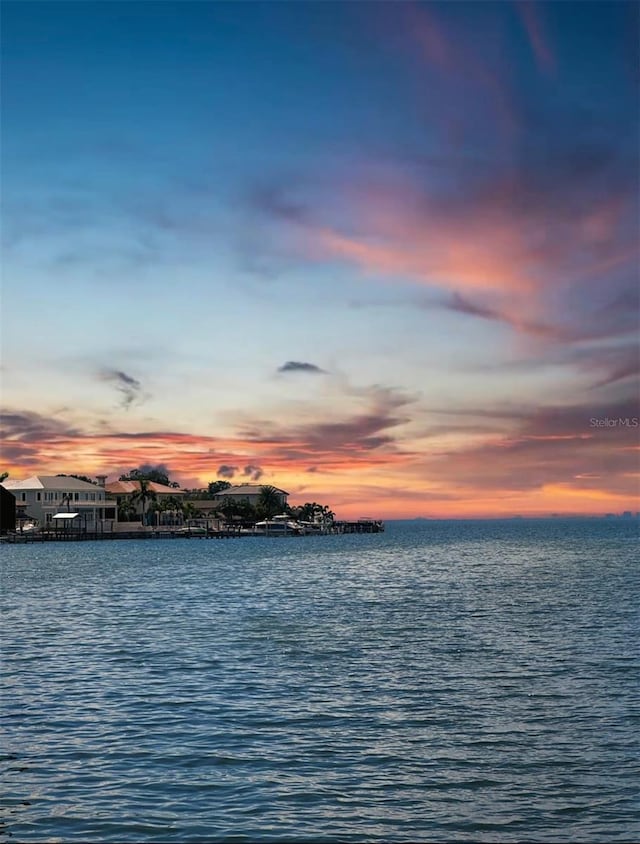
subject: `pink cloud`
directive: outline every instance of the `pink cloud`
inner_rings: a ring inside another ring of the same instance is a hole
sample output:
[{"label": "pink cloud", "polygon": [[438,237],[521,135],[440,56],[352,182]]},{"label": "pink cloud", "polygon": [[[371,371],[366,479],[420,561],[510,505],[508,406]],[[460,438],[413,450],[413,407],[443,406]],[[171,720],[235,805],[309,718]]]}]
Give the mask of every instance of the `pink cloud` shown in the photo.
[{"label": "pink cloud", "polygon": [[539,69],[544,73],[550,75],[555,72],[557,63],[545,33],[540,11],[538,6],[530,0],[520,0],[516,4],[516,8],[524,27]]}]

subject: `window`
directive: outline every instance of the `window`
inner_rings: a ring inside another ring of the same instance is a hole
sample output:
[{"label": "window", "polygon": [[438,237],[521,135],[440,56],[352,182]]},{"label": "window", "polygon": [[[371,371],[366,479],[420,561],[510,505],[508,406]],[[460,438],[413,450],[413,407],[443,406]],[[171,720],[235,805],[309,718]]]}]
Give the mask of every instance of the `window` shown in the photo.
[{"label": "window", "polygon": [[41,493],[39,492],[38,491],[36,495],[37,501],[41,501]]},{"label": "window", "polygon": [[75,492],[77,493],[74,493],[74,499],[75,501],[79,501],[80,500],[79,493]]},{"label": "window", "polygon": [[47,523],[51,523],[52,521],[52,515],[51,513],[47,513],[46,516],[46,521]]}]

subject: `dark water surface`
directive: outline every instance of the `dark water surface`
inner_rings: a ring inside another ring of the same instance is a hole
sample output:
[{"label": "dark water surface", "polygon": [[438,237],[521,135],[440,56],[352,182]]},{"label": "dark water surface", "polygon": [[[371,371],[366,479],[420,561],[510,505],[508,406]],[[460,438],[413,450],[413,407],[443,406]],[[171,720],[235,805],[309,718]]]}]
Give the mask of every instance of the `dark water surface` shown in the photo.
[{"label": "dark water surface", "polygon": [[380,535],[213,541],[193,540],[46,544],[2,547],[2,840],[162,842],[232,841],[550,841],[599,842],[640,840],[640,689],[638,523],[631,520],[491,521],[487,522],[397,522]]}]

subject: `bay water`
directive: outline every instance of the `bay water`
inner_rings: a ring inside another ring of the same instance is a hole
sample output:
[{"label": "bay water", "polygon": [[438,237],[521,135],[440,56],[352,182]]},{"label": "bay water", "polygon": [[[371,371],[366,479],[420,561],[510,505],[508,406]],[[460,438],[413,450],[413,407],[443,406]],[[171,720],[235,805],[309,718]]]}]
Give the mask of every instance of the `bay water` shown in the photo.
[{"label": "bay water", "polygon": [[194,539],[30,544],[2,547],[2,718],[0,840],[28,842],[108,841],[129,842],[307,841],[631,842],[640,840],[640,688],[638,522],[634,519],[519,520],[390,522],[382,534],[291,538]]}]

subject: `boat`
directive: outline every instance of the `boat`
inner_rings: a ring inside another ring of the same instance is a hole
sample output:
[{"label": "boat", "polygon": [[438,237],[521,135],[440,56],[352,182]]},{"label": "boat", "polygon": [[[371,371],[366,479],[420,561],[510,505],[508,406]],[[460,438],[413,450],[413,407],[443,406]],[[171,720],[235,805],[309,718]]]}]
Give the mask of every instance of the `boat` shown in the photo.
[{"label": "boat", "polygon": [[301,535],[305,532],[303,527],[296,521],[284,514],[279,516],[275,516],[271,519],[266,519],[255,524],[253,533],[257,535],[274,535],[278,536],[287,535]]},{"label": "boat", "polygon": [[330,526],[320,522],[316,522],[299,520],[297,523],[304,534],[309,535],[327,533]]}]

